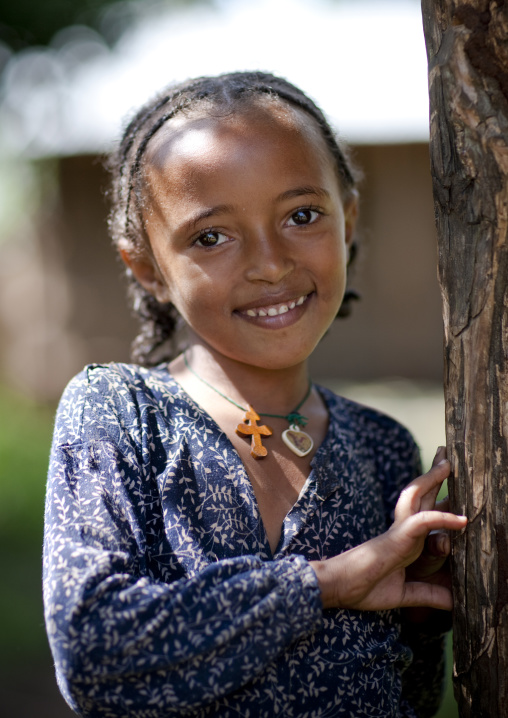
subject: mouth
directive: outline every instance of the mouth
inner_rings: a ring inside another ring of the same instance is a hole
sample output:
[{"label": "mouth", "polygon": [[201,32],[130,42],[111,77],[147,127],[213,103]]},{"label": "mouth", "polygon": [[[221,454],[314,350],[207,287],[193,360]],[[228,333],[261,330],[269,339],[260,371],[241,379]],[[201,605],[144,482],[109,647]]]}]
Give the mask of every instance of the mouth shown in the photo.
[{"label": "mouth", "polygon": [[277,303],[266,305],[262,305],[258,307],[253,307],[243,310],[237,310],[237,313],[252,318],[276,317],[283,315],[304,305],[311,295],[311,293],[307,294],[304,294],[294,299]]}]

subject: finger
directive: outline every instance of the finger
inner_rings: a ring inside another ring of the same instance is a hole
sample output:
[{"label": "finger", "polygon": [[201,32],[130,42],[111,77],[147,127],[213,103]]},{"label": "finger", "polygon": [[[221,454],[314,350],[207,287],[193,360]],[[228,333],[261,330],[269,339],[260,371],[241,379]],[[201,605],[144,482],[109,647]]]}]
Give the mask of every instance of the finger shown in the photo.
[{"label": "finger", "polygon": [[446,447],[444,446],[439,446],[437,449],[435,456],[433,460],[432,465],[433,466],[437,465],[442,460],[447,458],[446,455]]},{"label": "finger", "polygon": [[431,531],[441,531],[445,530],[458,531],[464,529],[467,524],[467,517],[434,511],[426,511],[412,515],[403,522],[394,524],[380,539],[389,540],[393,552],[401,560],[411,559],[404,565],[408,565],[417,557],[410,559],[416,549],[419,556],[423,549],[424,540]]},{"label": "finger", "polygon": [[454,514],[435,511],[422,511],[410,517],[401,525],[396,528],[397,532],[402,534],[413,540],[425,537],[432,531],[436,531],[446,529],[455,531],[463,529],[467,524],[467,517],[463,516],[458,516]]},{"label": "finger", "polygon": [[445,586],[450,588],[451,582],[451,577],[449,574],[449,568],[447,562],[447,557],[438,558],[421,554],[416,561],[407,566],[406,571],[406,581],[424,581]]},{"label": "finger", "polygon": [[437,495],[444,480],[448,477],[450,470],[450,464],[446,459],[442,459],[439,463],[435,465],[425,474],[419,477],[409,484],[402,492],[397,503],[395,510],[395,521],[403,520],[415,513],[422,510],[429,510],[434,508]]},{"label": "finger", "polygon": [[410,582],[405,584],[404,589],[404,595],[400,605],[403,607],[409,607],[426,606],[432,608],[444,610],[452,610],[453,606],[453,601],[451,591],[446,587],[434,584],[430,584],[423,582]]},{"label": "finger", "polygon": [[[425,496],[424,496],[422,500],[422,504],[419,510],[427,510],[435,508],[435,503],[440,490],[441,490],[442,484],[437,486]],[[432,464],[432,468],[433,468],[439,465],[444,461],[446,461],[446,447],[440,445],[437,450],[434,458]]]},{"label": "finger", "polygon": [[396,566],[408,566],[415,561],[421,553],[424,545],[424,540],[431,531],[444,529],[457,531],[463,529],[467,524],[467,518],[463,516],[457,516],[453,514],[434,511],[428,511],[415,514],[401,523],[394,523],[386,533],[379,537],[379,541],[384,541],[387,548],[382,552],[382,557],[377,566],[382,571],[383,567],[390,569]]},{"label": "finger", "polygon": [[424,553],[429,556],[435,558],[445,558],[450,554],[451,548],[451,542],[449,534],[443,531],[431,531],[427,537],[425,542]]},{"label": "finger", "polygon": [[[420,510],[427,510],[435,508],[436,499],[442,486],[442,483],[435,487],[423,497]],[[449,477],[450,465],[446,458],[446,447],[439,445],[432,463],[432,469],[439,466],[448,467],[448,472],[445,478]]]}]

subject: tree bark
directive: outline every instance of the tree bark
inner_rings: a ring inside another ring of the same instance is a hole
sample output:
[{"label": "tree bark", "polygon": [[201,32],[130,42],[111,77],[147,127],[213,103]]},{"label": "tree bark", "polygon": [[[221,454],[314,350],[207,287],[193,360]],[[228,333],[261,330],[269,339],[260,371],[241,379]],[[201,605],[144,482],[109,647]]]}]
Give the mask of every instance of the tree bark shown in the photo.
[{"label": "tree bark", "polygon": [[454,674],[455,692],[461,718],[495,718],[508,715],[508,299],[508,0],[421,0],[429,64],[431,161],[439,252],[439,276],[442,294],[445,337],[445,393],[448,455],[453,466],[449,487],[453,511],[469,516],[468,528],[451,542],[454,603]]}]

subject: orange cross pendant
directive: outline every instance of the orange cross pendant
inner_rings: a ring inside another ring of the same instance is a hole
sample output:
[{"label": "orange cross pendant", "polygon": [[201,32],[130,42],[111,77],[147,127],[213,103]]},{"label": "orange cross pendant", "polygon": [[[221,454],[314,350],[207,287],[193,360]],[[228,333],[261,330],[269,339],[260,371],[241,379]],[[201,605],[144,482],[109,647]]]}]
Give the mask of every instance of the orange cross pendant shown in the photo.
[{"label": "orange cross pendant", "polygon": [[236,431],[239,435],[251,436],[251,456],[256,459],[265,457],[268,453],[266,448],[262,445],[261,436],[270,436],[273,432],[269,427],[264,425],[258,427],[257,423],[261,418],[249,404],[249,408],[245,414],[244,421],[249,423],[242,423],[237,426]]}]

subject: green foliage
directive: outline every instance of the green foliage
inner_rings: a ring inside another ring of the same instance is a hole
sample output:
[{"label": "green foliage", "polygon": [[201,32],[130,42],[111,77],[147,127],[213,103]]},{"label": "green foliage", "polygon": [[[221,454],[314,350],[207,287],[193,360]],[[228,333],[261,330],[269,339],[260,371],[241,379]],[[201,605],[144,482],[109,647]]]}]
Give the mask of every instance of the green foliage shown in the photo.
[{"label": "green foliage", "polygon": [[44,626],[42,596],[42,571],[41,546],[35,545],[28,549],[20,550],[11,544],[0,549],[0,569],[2,573],[2,589],[0,593],[0,618],[2,625],[0,644],[0,667],[14,667],[28,661],[46,656],[48,652],[47,640]]},{"label": "green foliage", "polygon": [[4,387],[0,386],[0,567],[2,578],[2,589],[0,593],[0,615],[2,619],[2,635],[0,643],[0,664],[23,662],[29,657],[47,652],[42,611],[41,582],[41,563],[45,485],[54,414],[54,410],[47,407],[42,407]]},{"label": "green foliage", "polygon": [[443,702],[439,711],[434,718],[459,718],[458,707],[453,695],[453,684],[451,678],[451,667],[453,663],[452,644],[452,634],[450,633],[447,640],[447,673],[448,677]]},{"label": "green foliage", "polygon": [[52,431],[54,410],[39,406],[33,402],[5,388],[0,386],[0,478],[0,545],[14,544],[18,549],[32,547],[36,541],[40,545],[42,540],[43,512],[46,477]]}]

